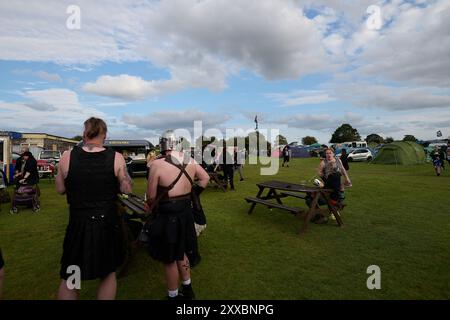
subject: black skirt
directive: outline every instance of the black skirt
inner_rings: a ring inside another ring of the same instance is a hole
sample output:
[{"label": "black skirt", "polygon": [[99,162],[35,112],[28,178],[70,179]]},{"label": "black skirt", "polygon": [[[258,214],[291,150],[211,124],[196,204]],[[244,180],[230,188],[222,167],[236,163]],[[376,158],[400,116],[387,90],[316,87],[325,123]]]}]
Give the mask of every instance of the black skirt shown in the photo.
[{"label": "black skirt", "polygon": [[71,209],[69,223],[67,227],[63,247],[63,254],[61,260],[61,267],[60,274],[61,278],[66,280],[72,274],[67,272],[67,268],[72,265],[79,266],[81,273],[81,280],[90,280],[104,277],[113,272],[124,262],[125,254],[125,246],[122,225],[115,203],[107,206],[109,207],[98,209]]},{"label": "black skirt", "polygon": [[155,219],[152,223],[148,233],[149,239],[148,249],[151,257],[164,263],[170,263],[183,260],[185,253],[189,260],[190,266],[193,267],[199,263],[201,259],[198,250],[197,238],[195,228],[191,202],[190,200],[178,200],[161,203]]},{"label": "black skirt", "polygon": [[0,248],[0,271],[4,266],[4,262],[1,250]]}]

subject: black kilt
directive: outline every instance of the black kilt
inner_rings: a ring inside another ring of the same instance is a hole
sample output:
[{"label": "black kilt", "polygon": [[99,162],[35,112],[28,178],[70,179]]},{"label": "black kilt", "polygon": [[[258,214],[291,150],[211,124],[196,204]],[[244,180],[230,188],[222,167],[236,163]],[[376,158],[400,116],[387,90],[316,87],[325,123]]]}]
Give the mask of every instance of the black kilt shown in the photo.
[{"label": "black kilt", "polygon": [[4,266],[4,262],[1,250],[0,248],[0,271]]},{"label": "black kilt", "polygon": [[70,219],[66,231],[63,247],[63,254],[61,260],[61,267],[60,274],[61,278],[66,280],[71,274],[67,274],[67,267],[71,265],[79,266],[81,271],[81,280],[90,280],[104,277],[113,272],[124,262],[125,254],[125,245],[123,231],[121,221],[117,210],[117,206],[114,202],[106,209],[99,210],[91,209],[70,209]]},{"label": "black kilt", "polygon": [[170,263],[183,260],[185,253],[189,260],[190,266],[193,267],[199,263],[201,258],[199,254],[191,202],[188,198],[183,200],[176,200],[164,202],[159,204],[158,212],[148,232],[149,240],[148,248],[150,256],[156,260],[166,263]]}]

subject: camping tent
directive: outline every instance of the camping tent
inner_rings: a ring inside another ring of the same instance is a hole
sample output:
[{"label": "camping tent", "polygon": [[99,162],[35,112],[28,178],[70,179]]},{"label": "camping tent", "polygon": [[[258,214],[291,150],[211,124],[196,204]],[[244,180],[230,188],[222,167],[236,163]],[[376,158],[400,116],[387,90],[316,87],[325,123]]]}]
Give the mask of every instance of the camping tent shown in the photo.
[{"label": "camping tent", "polygon": [[420,164],[425,162],[425,153],[422,146],[414,142],[404,141],[399,141],[390,143],[383,146],[379,151],[372,163],[379,164],[388,164],[409,165]]},{"label": "camping tent", "polygon": [[309,152],[308,148],[301,146],[297,146],[299,147],[292,147],[291,150],[291,154],[293,158],[307,158],[311,157]]}]

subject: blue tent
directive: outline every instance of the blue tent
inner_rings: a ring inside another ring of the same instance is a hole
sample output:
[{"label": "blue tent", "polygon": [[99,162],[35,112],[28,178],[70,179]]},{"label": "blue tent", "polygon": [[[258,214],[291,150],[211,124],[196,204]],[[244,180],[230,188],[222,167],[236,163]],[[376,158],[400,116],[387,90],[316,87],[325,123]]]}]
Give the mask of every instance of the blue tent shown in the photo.
[{"label": "blue tent", "polygon": [[310,154],[308,148],[301,146],[297,147],[292,147],[290,148],[291,152],[291,156],[294,158],[309,158],[310,156]]}]

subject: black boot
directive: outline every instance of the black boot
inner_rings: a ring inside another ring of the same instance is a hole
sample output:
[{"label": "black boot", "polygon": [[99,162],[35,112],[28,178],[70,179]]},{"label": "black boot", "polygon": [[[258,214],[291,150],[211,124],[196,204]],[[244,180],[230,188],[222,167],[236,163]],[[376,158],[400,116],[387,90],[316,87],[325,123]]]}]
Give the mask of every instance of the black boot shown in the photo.
[{"label": "black boot", "polygon": [[183,295],[178,294],[177,296],[173,297],[167,296],[167,300],[171,301],[172,299],[172,301],[179,300],[184,300],[184,299]]},{"label": "black boot", "polygon": [[181,289],[180,287],[181,295],[182,295],[184,300],[195,300],[195,295],[191,284],[187,285],[182,285]]}]

